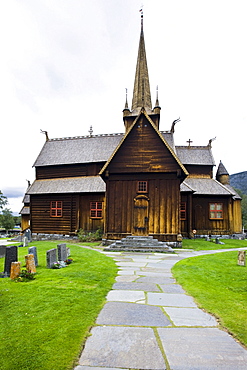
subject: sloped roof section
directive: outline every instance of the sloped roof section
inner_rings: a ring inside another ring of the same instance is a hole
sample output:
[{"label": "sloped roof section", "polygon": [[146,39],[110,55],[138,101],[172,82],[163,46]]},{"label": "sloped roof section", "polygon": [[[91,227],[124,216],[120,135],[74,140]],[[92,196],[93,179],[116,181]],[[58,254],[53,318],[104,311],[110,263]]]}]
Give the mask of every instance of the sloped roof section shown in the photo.
[{"label": "sloped roof section", "polygon": [[165,133],[161,133],[157,128],[150,117],[147,113],[144,107],[141,111],[134,121],[132,125],[113,152],[104,166],[101,170],[99,174],[102,175],[104,173],[116,154],[125,141],[126,139],[130,134],[136,124],[140,118],[141,115],[144,115],[151,125],[151,126],[156,133],[160,138],[166,148],[168,149],[172,156],[186,176],[189,174],[183,164],[178,157],[172,147],[173,143],[173,136],[169,135],[171,147],[168,143],[166,139]]},{"label": "sloped roof section", "polygon": [[62,178],[57,179],[41,180],[35,180],[34,182],[28,190],[28,195],[39,194],[51,194],[72,193],[76,193],[99,192],[105,192],[106,188],[105,187],[105,183],[100,176],[90,176],[86,177]]},{"label": "sloped roof section", "polygon": [[185,165],[209,165],[214,166],[215,164],[211,148],[208,146],[176,146],[176,151],[177,155],[182,163]]},{"label": "sloped roof section", "polygon": [[234,189],[229,186],[223,185],[221,183],[214,179],[208,178],[187,178],[183,183],[180,189],[182,193],[183,192],[189,191],[190,188],[196,196],[197,195],[223,195],[228,196],[230,195],[235,197],[237,194],[234,190]]},{"label": "sloped roof section", "polygon": [[56,165],[71,164],[82,163],[103,162],[107,161],[114,150],[121,140],[124,134],[106,134],[104,135],[99,135],[76,137],[69,138],[53,139],[46,141],[33,166],[36,167],[43,166]]}]

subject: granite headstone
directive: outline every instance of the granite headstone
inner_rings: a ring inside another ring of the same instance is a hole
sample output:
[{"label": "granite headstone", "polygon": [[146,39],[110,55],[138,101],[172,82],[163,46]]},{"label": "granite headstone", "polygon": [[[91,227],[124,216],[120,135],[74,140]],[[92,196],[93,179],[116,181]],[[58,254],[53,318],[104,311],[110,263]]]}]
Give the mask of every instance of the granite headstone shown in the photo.
[{"label": "granite headstone", "polygon": [[10,276],[11,268],[11,263],[13,262],[17,262],[18,260],[18,247],[16,246],[7,246],[6,249],[5,256],[4,273],[5,275]]}]

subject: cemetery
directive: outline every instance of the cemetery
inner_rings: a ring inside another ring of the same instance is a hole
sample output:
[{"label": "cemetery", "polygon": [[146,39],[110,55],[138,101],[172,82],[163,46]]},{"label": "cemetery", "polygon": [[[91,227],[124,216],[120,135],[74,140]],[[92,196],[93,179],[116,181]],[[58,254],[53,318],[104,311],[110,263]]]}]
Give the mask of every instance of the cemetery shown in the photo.
[{"label": "cemetery", "polygon": [[[89,328],[93,326],[105,299],[107,292],[111,289],[117,272],[117,268],[113,260],[98,252],[104,248],[99,246],[95,250],[81,247],[81,242],[67,243],[56,241],[25,241],[25,247],[8,246],[0,248],[1,258],[1,269],[8,277],[0,279],[1,287],[1,300],[5,308],[2,320],[3,324],[0,330],[4,342],[9,348],[0,361],[1,368],[6,369],[14,366],[14,353],[18,352],[18,357],[24,369],[28,362],[30,370],[37,368],[44,370],[48,368],[72,369],[78,359],[81,347],[87,337]],[[240,303],[246,300],[245,282],[246,278],[245,251],[240,253],[233,251],[183,260],[175,265],[173,269],[174,277],[208,312],[215,312],[217,316],[221,317],[223,308],[224,326],[245,345],[247,344],[247,333],[244,329],[244,324],[247,316],[246,305]],[[186,250],[214,250],[246,247],[246,241],[225,239],[220,244],[210,241],[196,239],[186,241]],[[20,269],[30,262],[30,270],[35,271],[35,279],[16,284],[17,279],[11,280],[11,264]],[[54,263],[70,259],[74,262],[65,268],[54,268]],[[13,340],[23,342],[23,331],[28,331],[31,340],[25,339],[28,345],[15,345]],[[30,366],[30,355],[34,360]],[[239,320],[232,320],[237,316]],[[2,367],[3,360],[6,367]]]}]

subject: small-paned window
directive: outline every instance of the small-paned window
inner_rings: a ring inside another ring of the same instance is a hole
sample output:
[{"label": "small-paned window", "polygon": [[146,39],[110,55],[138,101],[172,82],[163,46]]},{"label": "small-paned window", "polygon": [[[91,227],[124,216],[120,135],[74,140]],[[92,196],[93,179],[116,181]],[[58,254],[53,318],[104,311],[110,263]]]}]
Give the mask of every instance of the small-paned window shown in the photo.
[{"label": "small-paned window", "polygon": [[103,216],[103,202],[99,201],[93,201],[95,202],[90,202],[90,217],[93,218],[102,218]]},{"label": "small-paned window", "polygon": [[181,202],[180,207],[180,220],[186,220],[186,202]]},{"label": "small-paned window", "polygon": [[50,206],[50,216],[53,217],[62,217],[63,210],[62,207],[62,201],[51,201]]},{"label": "small-paned window", "polygon": [[137,184],[137,192],[140,193],[147,193],[148,191],[148,182],[146,181],[138,181]]},{"label": "small-paned window", "polygon": [[212,219],[223,219],[223,203],[209,203],[209,218]]}]

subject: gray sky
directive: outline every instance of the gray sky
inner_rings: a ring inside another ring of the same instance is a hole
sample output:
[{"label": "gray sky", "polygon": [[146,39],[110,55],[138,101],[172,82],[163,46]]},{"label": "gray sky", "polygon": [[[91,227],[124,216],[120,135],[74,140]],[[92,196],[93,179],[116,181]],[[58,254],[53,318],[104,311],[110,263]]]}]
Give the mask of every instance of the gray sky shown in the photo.
[{"label": "gray sky", "polygon": [[213,144],[213,153],[217,166],[221,159],[230,174],[247,170],[245,153],[247,113],[247,43],[246,0],[138,0],[1,0],[0,8],[1,56],[0,60],[1,136],[0,154],[1,162],[0,188],[8,198],[12,212],[19,212],[28,180],[33,181],[36,175],[32,166],[45,141],[45,137],[39,130],[47,130],[50,138],[87,135],[91,124],[94,134],[123,132],[122,112],[125,102],[125,88],[128,88],[128,99],[131,104],[137,54],[140,32],[140,6],[144,4],[144,31],[153,105],[155,101],[156,84],[159,86],[159,102],[162,107],[160,130],[169,130],[174,119],[180,117],[181,121],[175,127],[175,143],[184,146],[189,138],[193,141],[192,145],[207,145],[209,139],[217,137]]}]

